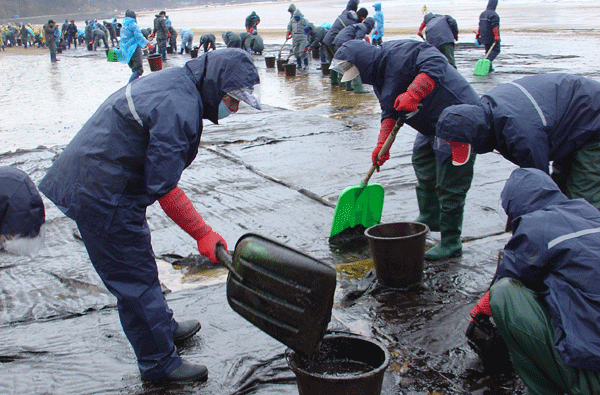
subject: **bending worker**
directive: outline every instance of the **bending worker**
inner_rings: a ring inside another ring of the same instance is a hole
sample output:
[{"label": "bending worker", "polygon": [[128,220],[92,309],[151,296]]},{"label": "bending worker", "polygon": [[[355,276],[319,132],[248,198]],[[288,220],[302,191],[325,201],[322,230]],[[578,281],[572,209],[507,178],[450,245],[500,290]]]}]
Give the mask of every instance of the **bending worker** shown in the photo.
[{"label": "bending worker", "polygon": [[244,101],[255,108],[261,108],[251,92],[254,85],[259,84],[259,77],[250,55],[238,49],[223,49],[200,56],[181,67],[174,67],[148,76],[124,87],[112,94],[97,110],[58,157],[39,185],[40,190],[68,216],[76,222],[92,263],[107,288],[117,299],[117,305],[123,329],[135,352],[142,380],[191,381],[206,380],[208,372],[205,366],[189,363],[178,356],[176,345],[194,335],[201,328],[198,320],[176,321],[162,293],[146,217],[146,208],[157,200],[164,211],[172,220],[195,239],[200,253],[216,263],[215,246],[219,241],[226,245],[222,237],[205,223],[183,191],[177,185],[182,173],[193,161],[198,151],[204,118],[216,124],[218,120],[238,110],[239,101]]},{"label": "bending worker", "polygon": [[600,212],[583,199],[571,200],[563,194],[547,174],[537,169],[520,168],[513,171],[501,194],[502,205],[512,226],[513,235],[504,248],[504,255],[498,266],[496,281],[471,312],[473,319],[492,318],[507,347],[514,369],[529,389],[529,395],[600,394],[600,248]]},{"label": "bending worker", "polygon": [[451,65],[456,68],[455,58],[454,53],[455,45],[454,41],[458,41],[458,34],[459,32],[457,23],[455,19],[449,15],[444,15],[434,14],[430,12],[426,14],[417,34],[422,38],[424,29],[426,35],[424,39],[429,43],[434,46],[445,55]]},{"label": "bending worker", "polygon": [[45,211],[44,204],[40,195],[34,184],[27,174],[21,170],[10,166],[0,167],[0,249],[16,255],[33,255],[44,245]]},{"label": "bending worker", "polygon": [[364,83],[372,85],[381,107],[381,127],[377,145],[372,154],[373,165],[380,166],[390,157],[389,152],[377,159],[380,150],[400,116],[418,110],[415,115],[407,119],[406,123],[418,131],[413,148],[412,163],[417,179],[416,191],[420,215],[416,220],[428,225],[431,231],[441,231],[441,241],[424,253],[427,260],[438,260],[462,253],[461,235],[465,200],[473,178],[474,156],[462,167],[451,166],[451,147],[447,144],[434,145],[436,124],[439,116],[445,108],[451,105],[465,103],[476,104],[480,101],[478,95],[468,83],[436,48],[427,43],[413,40],[401,40],[384,42],[381,47],[371,45],[361,40],[352,40],[343,44],[336,53],[332,67],[343,74],[343,80],[352,79],[359,75]]},{"label": "bending worker", "polygon": [[496,150],[508,160],[521,167],[536,168],[548,173],[552,161],[552,177],[568,198],[583,198],[600,210],[600,94],[600,83],[586,78],[562,73],[552,73],[525,77],[496,87],[482,97],[477,104],[467,104],[449,107],[441,115],[437,127],[437,136],[452,143],[457,154],[466,157],[470,151],[480,154]]}]

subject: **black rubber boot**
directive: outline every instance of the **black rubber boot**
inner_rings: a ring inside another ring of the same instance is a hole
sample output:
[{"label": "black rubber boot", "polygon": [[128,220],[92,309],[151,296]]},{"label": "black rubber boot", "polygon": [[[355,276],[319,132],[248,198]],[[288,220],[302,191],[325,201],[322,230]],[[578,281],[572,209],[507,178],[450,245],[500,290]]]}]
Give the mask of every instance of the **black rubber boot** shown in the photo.
[{"label": "black rubber boot", "polygon": [[193,364],[184,360],[181,366],[180,366],[164,378],[163,381],[181,382],[200,381],[206,381],[208,378],[208,370],[206,366]]},{"label": "black rubber boot", "polygon": [[178,327],[174,334],[174,343],[181,343],[195,335],[200,329],[201,325],[199,321],[195,320],[185,320],[187,321],[178,322]]}]

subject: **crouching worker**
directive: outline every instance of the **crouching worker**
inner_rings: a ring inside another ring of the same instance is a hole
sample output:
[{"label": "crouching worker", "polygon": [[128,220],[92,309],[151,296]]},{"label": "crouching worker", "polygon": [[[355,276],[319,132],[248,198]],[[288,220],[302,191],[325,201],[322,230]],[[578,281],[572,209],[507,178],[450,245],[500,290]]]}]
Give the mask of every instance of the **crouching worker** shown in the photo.
[{"label": "crouching worker", "polygon": [[25,172],[13,167],[0,167],[0,249],[16,255],[33,255],[43,246],[44,236],[45,209],[41,196],[30,178]]},{"label": "crouching worker", "polygon": [[236,112],[241,100],[259,110],[260,106],[252,92],[254,85],[259,84],[259,77],[250,55],[238,49],[223,49],[195,58],[181,67],[172,67],[129,84],[112,94],[97,110],[58,157],[40,184],[39,189],[68,216],[76,222],[92,263],[108,290],[115,296],[123,329],[135,352],[142,380],[191,381],[207,380],[208,372],[206,366],[189,363],[177,355],[176,344],[194,335],[201,328],[198,320],[176,321],[162,293],[151,243],[151,235],[146,219],[146,207],[157,201],[172,220],[195,239],[200,253],[218,263],[214,248],[219,241],[226,245],[222,237],[205,223],[183,191],[177,185],[182,173],[193,161],[197,153],[205,118],[216,124],[219,119]]},{"label": "crouching worker", "polygon": [[513,171],[500,195],[513,235],[504,248],[504,254],[497,271],[496,282],[470,313],[475,318],[491,316],[506,346],[515,370],[529,389],[529,395],[600,394],[600,214],[596,208],[583,199],[571,200],[561,192],[549,175],[537,169],[520,168]]}]

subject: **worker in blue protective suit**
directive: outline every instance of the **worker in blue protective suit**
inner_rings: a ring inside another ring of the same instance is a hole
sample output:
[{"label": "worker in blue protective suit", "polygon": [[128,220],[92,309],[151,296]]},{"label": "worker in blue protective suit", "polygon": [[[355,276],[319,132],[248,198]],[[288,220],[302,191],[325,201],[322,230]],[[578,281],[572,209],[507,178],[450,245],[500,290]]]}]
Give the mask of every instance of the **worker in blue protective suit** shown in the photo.
[{"label": "worker in blue protective suit", "polygon": [[551,73],[525,77],[496,87],[483,96],[477,104],[448,107],[442,114],[437,126],[437,136],[452,143],[456,153],[472,151],[479,154],[496,150],[508,160],[521,167],[533,167],[549,173],[549,165],[552,161],[552,177],[568,198],[583,198],[600,210],[600,111],[600,83],[584,77],[561,73]]},{"label": "worker in blue protective suit", "polygon": [[372,154],[373,165],[380,167],[389,157],[389,151],[378,159],[379,152],[399,117],[418,110],[416,114],[406,119],[406,123],[418,131],[413,148],[412,163],[417,179],[416,192],[420,215],[416,220],[428,225],[431,231],[441,231],[441,241],[424,253],[427,260],[438,260],[461,254],[462,250],[461,235],[465,199],[473,177],[474,156],[463,167],[451,166],[451,147],[447,144],[434,144],[436,127],[439,116],[445,108],[451,105],[464,103],[475,104],[479,102],[479,97],[469,84],[436,48],[427,43],[413,40],[400,40],[384,42],[381,47],[370,45],[362,40],[353,40],[345,43],[337,50],[332,66],[343,75],[342,81],[351,79],[359,75],[364,83],[372,85],[380,103],[382,121],[377,145]]},{"label": "worker in blue protective suit", "polygon": [[[600,394],[600,212],[583,199],[569,200],[547,174],[537,169],[520,168],[513,171],[501,194],[502,206],[512,227],[513,235],[504,248],[504,253],[498,267],[495,282],[490,289],[471,311],[473,322],[489,321],[491,317],[507,347],[514,369],[529,389],[529,395]],[[482,349],[480,356],[490,359],[499,357]]]},{"label": "worker in blue protective suit", "polygon": [[168,26],[166,22],[166,11],[163,10],[156,14],[153,23],[152,38],[156,37],[157,47],[157,51],[161,56],[163,60],[167,60],[166,53],[167,42],[169,38]]},{"label": "worker in blue protective suit", "polygon": [[375,25],[371,34],[371,44],[380,46],[382,43],[382,38],[384,34],[384,16],[381,10],[381,4],[382,3],[378,2],[373,4],[375,12],[373,16],[375,21]]},{"label": "worker in blue protective suit", "polygon": [[41,196],[29,176],[21,170],[8,166],[2,166],[0,170],[0,250],[19,255],[33,255],[43,246],[44,238],[45,209]]},{"label": "worker in blue protective suit", "polygon": [[231,31],[227,31],[222,34],[222,37],[223,41],[227,48],[242,48],[242,41],[241,36],[237,33]]},{"label": "worker in blue protective suit", "polygon": [[216,50],[215,41],[215,36],[211,33],[204,33],[200,38],[200,43],[199,41],[200,46],[203,46],[204,52],[205,53],[209,51],[209,49]]},{"label": "worker in blue protective suit", "polygon": [[136,13],[132,10],[127,10],[123,19],[121,31],[120,49],[115,51],[118,60],[123,63],[127,63],[132,70],[132,74],[128,82],[132,81],[139,77],[143,74],[142,53],[142,49],[148,49],[150,45],[149,41],[144,37],[136,21]]},{"label": "worker in blue protective suit", "polygon": [[264,48],[264,42],[261,36],[257,34],[257,30],[253,30],[251,34],[250,32],[246,38],[245,38],[243,46],[247,52],[262,55]]},{"label": "worker in blue protective suit", "polygon": [[459,32],[457,23],[455,19],[449,15],[432,14],[431,12],[426,14],[417,34],[423,39],[423,32],[425,29],[425,40],[436,48],[445,55],[451,65],[456,68],[454,52],[455,45],[454,42],[458,40],[458,36]]},{"label": "worker in blue protective suit", "polygon": [[[334,41],[334,45],[337,49],[344,43],[351,40],[364,40],[370,43],[369,35],[375,24],[375,20],[371,17],[367,17],[360,23],[347,26],[338,33]],[[353,91],[356,93],[368,93],[369,91],[363,88],[360,75],[359,75],[346,83],[346,91]]]},{"label": "worker in blue protective suit", "polygon": [[256,12],[252,10],[251,14],[246,17],[245,21],[245,25],[246,31],[250,34],[257,30],[257,27],[260,22],[260,18]]},{"label": "worker in blue protective suit", "polygon": [[[368,11],[364,8],[360,8],[360,13],[357,11],[359,0],[349,0],[344,11],[338,16],[327,33],[323,41],[325,47],[327,60],[330,64],[338,48],[334,44],[334,40],[341,30],[348,26],[362,22],[362,20],[368,16]],[[339,85],[341,77],[337,72],[330,67],[330,82],[332,86]]]},{"label": "worker in blue protective suit", "polygon": [[259,83],[259,77],[250,55],[238,49],[224,49],[205,54],[188,62],[183,67],[171,67],[128,84],[108,97],[57,158],[39,185],[39,189],[69,217],[75,220],[93,265],[108,289],[117,299],[117,306],[124,331],[135,352],[142,379],[147,380],[194,381],[207,379],[207,367],[187,362],[177,355],[176,344],[194,335],[201,328],[198,320],[176,321],[162,293],[145,213],[147,207],[157,201],[168,216],[196,240],[199,252],[216,263],[215,246],[220,242],[226,247],[226,241],[205,223],[183,191],[177,185],[183,170],[189,166],[198,152],[204,119],[216,123],[238,109],[240,100],[260,110],[260,105],[252,93],[253,86]]},{"label": "worker in blue protective suit", "polygon": [[181,31],[181,40],[182,38],[181,45],[180,54],[183,54],[184,50],[187,52],[191,51],[191,50],[193,46],[193,41],[194,35],[192,30],[188,28],[182,28]]},{"label": "worker in blue protective suit", "polygon": [[322,25],[328,25],[330,24],[325,24],[318,26],[313,25],[315,24],[309,22],[307,26],[304,29],[304,33],[307,37],[307,46],[303,51],[307,52],[309,50],[314,52],[319,50],[320,59],[321,63],[326,63],[327,60],[325,54],[325,47],[323,43],[323,40],[329,28],[324,26]]},{"label": "worker in blue protective suit", "polygon": [[[500,18],[496,11],[498,0],[489,0],[486,10],[481,13],[479,19],[479,27],[476,36],[476,41],[480,44],[484,44],[485,51],[486,55],[492,46],[494,46],[491,50],[487,58],[491,62],[495,59],[500,52],[500,34],[499,30],[500,22]],[[490,71],[493,71],[493,67],[490,65]]]},{"label": "worker in blue protective suit", "polygon": [[294,12],[293,18],[288,23],[287,27],[286,40],[292,37],[292,47],[290,51],[294,54],[297,64],[297,68],[300,69],[303,67],[302,62],[304,62],[304,68],[308,70],[308,54],[304,50],[308,44],[308,40],[304,32],[304,28],[309,25],[309,21],[304,17],[302,12],[297,8]]}]

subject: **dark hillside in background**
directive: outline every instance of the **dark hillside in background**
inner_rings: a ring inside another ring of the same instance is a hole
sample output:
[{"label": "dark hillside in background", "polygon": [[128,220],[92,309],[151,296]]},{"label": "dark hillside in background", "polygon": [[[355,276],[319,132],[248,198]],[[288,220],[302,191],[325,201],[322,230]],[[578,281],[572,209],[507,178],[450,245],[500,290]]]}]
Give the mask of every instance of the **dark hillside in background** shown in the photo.
[{"label": "dark hillside in background", "polygon": [[[236,0],[232,1],[222,0],[213,1],[207,0],[93,0],[0,0],[0,22],[5,23],[9,22],[43,24],[50,18],[60,23],[66,18],[72,18],[78,20],[96,18],[108,18],[113,16],[122,17],[126,9],[132,9],[138,12],[147,10],[180,8],[185,6],[217,3],[246,3],[252,0]],[[18,19],[14,18],[18,15]]]}]

